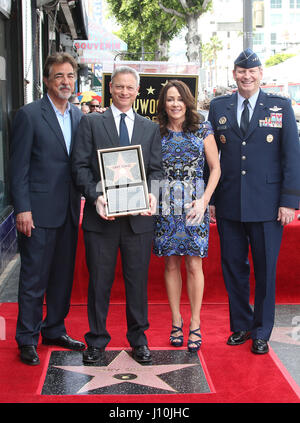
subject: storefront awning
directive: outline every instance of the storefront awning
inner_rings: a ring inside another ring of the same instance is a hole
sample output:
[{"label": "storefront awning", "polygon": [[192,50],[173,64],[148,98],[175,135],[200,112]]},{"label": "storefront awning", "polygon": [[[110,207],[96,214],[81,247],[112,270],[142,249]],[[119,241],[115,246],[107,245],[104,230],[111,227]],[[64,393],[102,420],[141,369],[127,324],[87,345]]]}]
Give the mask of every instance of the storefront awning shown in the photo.
[{"label": "storefront awning", "polygon": [[84,63],[88,64],[99,63],[106,60],[113,60],[115,55],[120,51],[127,51],[127,44],[122,40],[115,35],[111,33],[102,25],[97,24],[93,22],[89,22],[89,40],[76,40],[73,44],[77,51],[79,58],[79,63]]}]

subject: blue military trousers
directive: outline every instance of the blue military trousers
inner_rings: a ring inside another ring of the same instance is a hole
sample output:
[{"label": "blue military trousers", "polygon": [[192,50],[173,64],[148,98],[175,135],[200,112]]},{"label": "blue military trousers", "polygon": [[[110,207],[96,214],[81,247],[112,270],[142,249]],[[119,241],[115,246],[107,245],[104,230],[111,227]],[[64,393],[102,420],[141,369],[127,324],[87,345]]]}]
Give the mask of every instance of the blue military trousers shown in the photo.
[{"label": "blue military trousers", "polygon": [[[275,303],[276,266],[281,243],[283,228],[278,221],[260,222],[241,222],[218,218],[217,225],[220,239],[222,271],[229,299],[230,323],[230,329],[234,332],[243,330],[250,331],[252,339],[269,339],[274,325]],[[249,300],[250,294],[250,269],[249,256],[250,248],[252,257],[255,277],[255,291],[254,308],[250,304]]]}]

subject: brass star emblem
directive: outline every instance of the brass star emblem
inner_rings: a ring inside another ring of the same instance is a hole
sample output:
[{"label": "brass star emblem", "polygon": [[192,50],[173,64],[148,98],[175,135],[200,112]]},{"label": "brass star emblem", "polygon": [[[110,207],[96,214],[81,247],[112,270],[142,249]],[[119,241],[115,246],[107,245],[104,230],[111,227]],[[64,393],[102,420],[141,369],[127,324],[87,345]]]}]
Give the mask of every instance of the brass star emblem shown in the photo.
[{"label": "brass star emblem", "polygon": [[146,88],[148,92],[148,96],[150,94],[152,94],[154,95],[155,87],[154,89],[151,85],[149,88]]}]

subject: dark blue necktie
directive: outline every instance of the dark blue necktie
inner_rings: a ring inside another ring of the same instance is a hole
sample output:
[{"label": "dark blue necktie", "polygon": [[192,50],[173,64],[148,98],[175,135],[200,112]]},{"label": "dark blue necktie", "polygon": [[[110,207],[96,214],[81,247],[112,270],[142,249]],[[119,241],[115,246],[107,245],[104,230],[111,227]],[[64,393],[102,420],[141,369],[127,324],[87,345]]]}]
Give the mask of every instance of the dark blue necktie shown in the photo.
[{"label": "dark blue necktie", "polygon": [[248,104],[249,102],[246,98],[243,103],[244,104],[244,108],[241,117],[240,128],[244,136],[245,136],[246,133],[249,125],[249,113]]},{"label": "dark blue necktie", "polygon": [[127,146],[130,144],[129,139],[129,137],[127,127],[125,121],[126,114],[124,113],[123,113],[119,116],[121,117],[120,122],[119,134],[120,140],[120,146]]}]

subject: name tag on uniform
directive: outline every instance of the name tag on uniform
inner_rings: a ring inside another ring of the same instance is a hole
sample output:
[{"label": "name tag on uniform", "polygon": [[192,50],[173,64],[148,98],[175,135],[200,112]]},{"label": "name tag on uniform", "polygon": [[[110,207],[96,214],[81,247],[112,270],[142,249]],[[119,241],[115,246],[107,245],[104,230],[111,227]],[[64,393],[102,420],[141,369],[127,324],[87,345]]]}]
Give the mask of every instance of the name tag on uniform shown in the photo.
[{"label": "name tag on uniform", "polygon": [[259,126],[261,127],[265,127],[282,128],[282,113],[272,113],[271,112],[270,117],[265,117],[265,119],[263,120],[259,120]]}]

